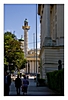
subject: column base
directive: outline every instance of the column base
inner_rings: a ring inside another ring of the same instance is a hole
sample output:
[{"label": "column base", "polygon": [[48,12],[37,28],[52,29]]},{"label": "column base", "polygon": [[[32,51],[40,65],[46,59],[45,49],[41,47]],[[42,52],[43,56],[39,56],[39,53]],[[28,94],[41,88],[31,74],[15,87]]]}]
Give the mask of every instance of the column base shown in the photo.
[{"label": "column base", "polygon": [[51,37],[45,37],[45,39],[43,45],[44,46],[52,46],[52,41]]}]

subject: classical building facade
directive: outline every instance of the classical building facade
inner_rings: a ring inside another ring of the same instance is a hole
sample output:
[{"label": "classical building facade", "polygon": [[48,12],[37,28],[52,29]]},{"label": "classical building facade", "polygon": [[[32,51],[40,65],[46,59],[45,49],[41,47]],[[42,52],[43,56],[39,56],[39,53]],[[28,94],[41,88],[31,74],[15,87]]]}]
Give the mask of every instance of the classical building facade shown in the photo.
[{"label": "classical building facade", "polygon": [[26,69],[26,73],[32,74],[36,75],[34,74],[39,73],[39,68],[40,64],[39,66],[40,59],[39,57],[40,51],[41,50],[37,50],[37,69],[36,66],[36,50],[32,49],[28,51],[28,54],[26,58],[27,60]]},{"label": "classical building facade", "polygon": [[38,7],[38,14],[40,17],[40,30],[41,28],[40,33],[40,42],[41,40],[40,45],[40,50],[41,48],[40,52],[41,68],[41,76],[42,78],[46,78],[46,73],[51,71],[59,69],[58,68],[58,60],[61,60],[62,62],[62,67],[64,67],[64,5],[62,4],[39,4]]}]

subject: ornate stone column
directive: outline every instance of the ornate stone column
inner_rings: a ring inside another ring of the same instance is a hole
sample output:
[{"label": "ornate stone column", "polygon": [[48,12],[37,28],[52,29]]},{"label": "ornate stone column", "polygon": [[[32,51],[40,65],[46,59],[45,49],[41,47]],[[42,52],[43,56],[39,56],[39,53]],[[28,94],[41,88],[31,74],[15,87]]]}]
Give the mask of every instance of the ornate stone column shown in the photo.
[{"label": "ornate stone column", "polygon": [[35,60],[34,62],[34,74],[35,72]]},{"label": "ornate stone column", "polygon": [[30,73],[30,65],[28,60],[28,73]]},{"label": "ornate stone column", "polygon": [[32,72],[32,60],[31,62],[31,74]]},{"label": "ornate stone column", "polygon": [[30,63],[30,74],[32,72],[31,69],[32,65],[31,67],[31,60]]}]

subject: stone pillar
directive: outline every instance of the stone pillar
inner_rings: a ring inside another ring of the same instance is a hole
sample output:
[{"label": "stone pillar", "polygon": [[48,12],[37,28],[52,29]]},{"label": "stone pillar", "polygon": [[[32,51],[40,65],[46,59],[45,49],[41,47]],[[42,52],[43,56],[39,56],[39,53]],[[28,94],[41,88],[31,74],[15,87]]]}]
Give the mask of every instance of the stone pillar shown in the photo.
[{"label": "stone pillar", "polygon": [[31,65],[29,60],[30,68],[30,74],[31,72]]},{"label": "stone pillar", "polygon": [[28,62],[26,65],[27,69],[27,74],[28,72]]},{"label": "stone pillar", "polygon": [[46,4],[45,6],[46,14],[46,37],[50,37],[50,4]]},{"label": "stone pillar", "polygon": [[46,36],[43,43],[43,46],[52,46],[52,40],[50,34],[50,4],[46,4],[45,7],[44,11],[45,9],[45,21],[46,19],[45,26],[45,32]]},{"label": "stone pillar", "polygon": [[32,74],[33,72],[33,60],[32,63],[32,68],[31,66],[32,70]]},{"label": "stone pillar", "polygon": [[29,62],[29,74],[30,72],[30,60]]},{"label": "stone pillar", "polygon": [[30,73],[30,65],[28,60],[28,73]]},{"label": "stone pillar", "polygon": [[25,64],[26,72],[27,74],[27,64]]},{"label": "stone pillar", "polygon": [[32,72],[32,60],[31,62],[31,74]]},{"label": "stone pillar", "polygon": [[28,52],[28,30],[24,30],[24,50],[25,58],[27,56]]},{"label": "stone pillar", "polygon": [[35,60],[34,62],[34,74],[35,72]]},{"label": "stone pillar", "polygon": [[32,71],[34,74],[34,61],[33,59],[32,66]]},{"label": "stone pillar", "polygon": [[32,73],[32,61],[30,61],[30,73]]}]

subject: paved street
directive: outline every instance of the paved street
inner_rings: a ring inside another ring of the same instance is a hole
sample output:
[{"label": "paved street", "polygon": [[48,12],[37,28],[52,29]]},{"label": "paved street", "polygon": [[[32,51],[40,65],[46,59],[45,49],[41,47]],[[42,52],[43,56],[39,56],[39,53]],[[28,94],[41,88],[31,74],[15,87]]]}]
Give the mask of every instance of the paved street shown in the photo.
[{"label": "paved street", "polygon": [[[34,80],[33,79],[29,79],[29,85],[28,89],[27,96],[53,96],[58,95],[56,93],[51,90],[47,87],[36,87],[36,84]],[[14,82],[12,82],[10,87],[10,91],[9,95],[12,96],[16,96],[16,90]],[[20,90],[20,96],[24,96],[21,94],[23,94],[21,88]]]}]

